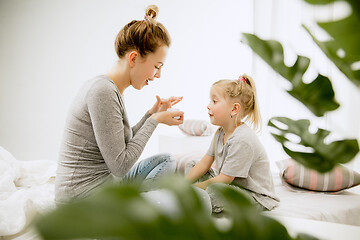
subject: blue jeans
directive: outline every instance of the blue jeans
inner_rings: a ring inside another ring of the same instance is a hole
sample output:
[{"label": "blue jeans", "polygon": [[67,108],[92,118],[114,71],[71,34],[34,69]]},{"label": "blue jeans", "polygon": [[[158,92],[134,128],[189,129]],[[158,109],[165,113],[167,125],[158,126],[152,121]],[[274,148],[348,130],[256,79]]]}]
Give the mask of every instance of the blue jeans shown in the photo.
[{"label": "blue jeans", "polygon": [[135,180],[136,181],[153,180],[164,175],[168,175],[174,173],[176,169],[176,164],[174,158],[170,154],[166,153],[161,153],[163,154],[158,154],[148,158],[140,161],[135,164],[130,170],[122,179],[123,183],[127,183]]}]

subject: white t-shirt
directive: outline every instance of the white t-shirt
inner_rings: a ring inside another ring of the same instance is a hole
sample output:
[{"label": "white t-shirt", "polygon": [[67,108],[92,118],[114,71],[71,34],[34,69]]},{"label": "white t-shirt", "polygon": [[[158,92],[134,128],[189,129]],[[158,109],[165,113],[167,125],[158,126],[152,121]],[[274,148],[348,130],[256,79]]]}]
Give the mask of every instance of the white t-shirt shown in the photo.
[{"label": "white t-shirt", "polygon": [[243,124],[236,128],[232,135],[228,139],[225,144],[223,144],[224,132],[222,128],[219,128],[214,137],[207,153],[210,156],[215,156],[215,172],[218,174],[222,173],[226,175],[235,177],[233,184],[248,190],[252,193],[254,199],[266,208],[270,210],[277,206],[279,201],[275,194],[273,180],[271,175],[269,161],[265,149],[252,129],[245,124]]}]

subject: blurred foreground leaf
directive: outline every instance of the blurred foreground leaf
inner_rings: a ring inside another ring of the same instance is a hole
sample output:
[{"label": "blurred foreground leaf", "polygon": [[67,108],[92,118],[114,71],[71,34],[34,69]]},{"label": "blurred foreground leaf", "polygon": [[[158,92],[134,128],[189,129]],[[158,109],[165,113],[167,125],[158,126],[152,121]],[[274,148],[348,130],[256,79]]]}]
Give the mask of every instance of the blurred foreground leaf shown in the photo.
[{"label": "blurred foreground leaf", "polygon": [[[61,206],[36,221],[36,227],[44,239],[82,239],[86,238],[107,239],[127,239],[131,240],[142,239],[150,240],[187,239],[255,239],[292,239],[283,225],[273,219],[262,215],[253,207],[249,206],[249,202],[244,195],[228,186],[219,187],[215,190],[224,197],[229,219],[231,223],[226,230],[217,228],[217,226],[194,189],[187,181],[179,177],[168,177],[159,182],[158,187],[170,191],[176,198],[180,210],[178,215],[170,215],[144,198],[140,193],[141,185],[135,184],[116,186],[107,186],[92,197]],[[314,239],[304,235],[300,235],[295,239]]]},{"label": "blurred foreground leaf", "polygon": [[[313,134],[309,132],[310,121],[305,119],[298,120],[294,120],[284,117],[274,117],[268,122],[268,126],[273,128],[272,134],[276,140],[281,143],[285,152],[295,160],[307,167],[315,169],[320,172],[325,172],[330,171],[333,167],[339,163],[346,163],[352,160],[359,151],[359,146],[356,139],[351,139],[336,141],[326,144],[324,141],[330,132],[321,128],[317,130],[317,132]],[[290,143],[294,145],[309,147],[310,152],[291,151],[286,145]],[[300,142],[295,142],[291,140],[291,134],[300,137]]]},{"label": "blurred foreground leaf", "polygon": [[[319,41],[309,29],[305,25],[304,27],[311,36],[313,40],[319,47],[336,66],[339,70],[345,74],[347,78],[355,84],[360,89],[360,71],[359,67],[355,67],[355,65],[360,63],[360,12],[360,0],[346,0],[351,6],[352,10],[349,16],[335,21],[323,22],[317,22],[317,24],[331,36],[331,39],[326,41]],[[319,4],[323,5],[335,2],[340,0],[304,0],[311,4]]]}]

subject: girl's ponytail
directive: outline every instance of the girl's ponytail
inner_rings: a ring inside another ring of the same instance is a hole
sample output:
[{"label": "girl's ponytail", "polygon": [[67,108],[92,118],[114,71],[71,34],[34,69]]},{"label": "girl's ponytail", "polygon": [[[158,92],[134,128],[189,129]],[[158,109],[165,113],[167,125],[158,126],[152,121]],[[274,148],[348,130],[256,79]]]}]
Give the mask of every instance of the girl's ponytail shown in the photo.
[{"label": "girl's ponytail", "polygon": [[[261,117],[258,104],[258,101],[256,88],[254,80],[249,76],[245,74],[244,73],[241,77],[245,79],[245,83],[250,87],[245,87],[243,91],[244,92],[246,92],[240,95],[245,95],[242,97],[240,96],[240,99],[243,99],[244,104],[243,105],[245,112],[244,110],[243,116],[240,117],[245,119],[243,121],[247,122],[252,125],[253,129],[257,131],[261,131]],[[245,96],[246,95],[248,95],[248,97]]]}]

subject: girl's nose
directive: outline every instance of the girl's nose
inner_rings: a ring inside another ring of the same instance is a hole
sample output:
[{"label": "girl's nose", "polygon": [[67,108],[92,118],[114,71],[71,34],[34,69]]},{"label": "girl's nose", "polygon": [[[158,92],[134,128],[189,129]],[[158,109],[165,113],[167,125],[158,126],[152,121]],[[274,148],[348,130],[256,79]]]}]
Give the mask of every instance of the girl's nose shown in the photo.
[{"label": "girl's nose", "polygon": [[207,104],[207,109],[210,110],[210,106],[209,108],[210,103],[208,106]]}]

